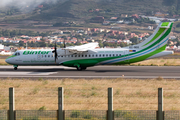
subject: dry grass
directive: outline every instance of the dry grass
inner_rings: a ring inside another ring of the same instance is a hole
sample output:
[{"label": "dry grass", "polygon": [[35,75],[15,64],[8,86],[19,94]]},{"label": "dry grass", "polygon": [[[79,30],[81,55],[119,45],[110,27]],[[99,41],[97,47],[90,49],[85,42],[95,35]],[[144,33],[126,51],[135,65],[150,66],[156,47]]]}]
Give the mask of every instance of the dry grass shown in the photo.
[{"label": "dry grass", "polygon": [[8,65],[5,61],[5,59],[0,59],[0,65]]},{"label": "dry grass", "polygon": [[178,55],[179,57],[180,53],[180,52],[175,52],[177,53],[172,54],[172,56],[177,56]]},{"label": "dry grass", "polygon": [[45,80],[41,79],[37,80],[30,80],[26,79],[22,80],[16,79],[0,79],[0,109],[8,109],[8,87],[15,87],[15,94],[16,110],[36,110],[44,106],[48,110],[57,110],[58,96],[58,87],[64,87],[65,91],[64,92],[65,96],[64,97],[64,106],[65,110],[107,110],[107,87],[113,87],[114,99],[114,110],[157,110],[157,89],[162,86],[164,90],[164,110],[180,110],[180,103],[179,99],[180,95],[180,81],[172,79],[170,80],[165,80],[160,77],[156,79],[141,80],[133,79],[94,79],[90,80],[82,79],[67,79]]},{"label": "dry grass", "polygon": [[151,60],[147,60],[140,62],[130,64],[130,65],[145,66],[179,66],[180,64],[180,59],[149,59]]}]

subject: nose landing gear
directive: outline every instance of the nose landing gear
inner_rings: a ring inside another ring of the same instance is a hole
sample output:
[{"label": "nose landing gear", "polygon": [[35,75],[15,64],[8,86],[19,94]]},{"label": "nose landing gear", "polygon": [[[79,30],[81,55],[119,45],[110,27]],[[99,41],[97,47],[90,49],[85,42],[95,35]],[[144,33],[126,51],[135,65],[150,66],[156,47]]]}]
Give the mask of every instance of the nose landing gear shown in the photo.
[{"label": "nose landing gear", "polygon": [[18,65],[14,65],[14,70],[17,70],[18,69]]}]

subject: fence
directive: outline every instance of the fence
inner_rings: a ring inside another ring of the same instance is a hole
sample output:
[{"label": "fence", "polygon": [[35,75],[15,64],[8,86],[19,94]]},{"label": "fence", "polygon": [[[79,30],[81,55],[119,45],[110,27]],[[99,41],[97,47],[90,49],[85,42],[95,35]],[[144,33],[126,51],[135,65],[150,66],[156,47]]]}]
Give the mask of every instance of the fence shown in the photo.
[{"label": "fence", "polygon": [[[172,91],[170,89],[164,97],[163,93],[163,89],[159,88],[157,94],[158,92],[157,98],[158,96],[158,102],[157,107],[158,105],[158,110],[113,110],[113,103],[115,107],[115,105],[113,99],[113,95],[117,95],[117,90],[114,94],[113,89],[114,88],[108,88],[107,101],[107,110],[64,110],[64,93],[65,93],[69,92],[64,90],[61,86],[57,91],[57,106],[58,110],[44,110],[43,106],[41,109],[37,110],[15,110],[15,102],[19,102],[15,100],[15,96],[16,97],[14,88],[9,88],[9,110],[0,110],[0,120],[57,120],[55,119],[62,120],[84,120],[88,119],[93,120],[180,120],[180,111],[175,110],[169,111],[163,111],[163,97],[168,98],[173,97],[175,93]],[[6,97],[2,97],[0,93],[0,98],[3,98],[7,99]],[[0,103],[1,104],[6,104],[6,102],[2,103]],[[77,99],[73,99],[74,102]],[[34,99],[30,98],[28,98],[32,100]],[[48,96],[49,98],[52,96]],[[70,104],[73,105],[73,103]]]}]

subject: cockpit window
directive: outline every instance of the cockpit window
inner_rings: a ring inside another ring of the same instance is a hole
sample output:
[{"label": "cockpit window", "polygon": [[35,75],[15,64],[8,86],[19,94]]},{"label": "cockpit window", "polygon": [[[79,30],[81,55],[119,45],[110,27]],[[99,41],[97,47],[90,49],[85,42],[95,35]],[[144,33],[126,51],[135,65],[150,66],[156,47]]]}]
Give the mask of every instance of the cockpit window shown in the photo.
[{"label": "cockpit window", "polygon": [[16,56],[20,56],[20,54],[21,53],[17,52],[13,54]]}]

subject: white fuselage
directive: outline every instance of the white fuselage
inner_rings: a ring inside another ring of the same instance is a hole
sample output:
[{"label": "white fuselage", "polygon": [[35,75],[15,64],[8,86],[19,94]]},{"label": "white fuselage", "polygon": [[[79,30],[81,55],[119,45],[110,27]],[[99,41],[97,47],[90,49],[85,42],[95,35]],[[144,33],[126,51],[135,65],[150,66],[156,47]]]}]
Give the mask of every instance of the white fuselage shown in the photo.
[{"label": "white fuselage", "polygon": [[15,52],[20,54],[13,57],[10,58],[12,59],[7,59],[6,62],[7,62],[14,65],[14,64],[19,65],[58,65],[65,61],[71,60],[82,59],[99,58],[111,57],[115,56],[119,56],[130,53],[129,52],[129,50],[125,49],[98,49],[90,50],[82,54],[74,54],[62,49],[58,50],[59,53],[55,64],[55,60],[54,53],[51,52],[54,50],[50,49],[46,49],[40,50],[42,49],[38,49],[34,50],[23,50],[17,51]]},{"label": "white fuselage", "polygon": [[[62,49],[59,49],[58,51],[59,53],[55,64],[55,60],[54,53],[51,52],[54,50],[50,49],[44,49],[28,50],[24,50],[16,51],[16,53],[14,55],[14,57],[10,57],[12,58],[6,60],[7,63],[15,65],[59,65],[64,62],[72,60],[88,59],[99,58],[117,57],[121,57],[123,55],[127,55],[131,53],[129,49],[117,48],[111,49],[105,48],[103,49],[98,49],[90,50],[84,53],[74,54]],[[163,56],[165,55],[172,54],[172,51],[162,51],[164,52],[158,53],[157,55],[150,57],[153,58]],[[128,55],[126,60],[127,61],[128,59]],[[18,53],[16,56],[15,55],[17,53]]]}]

